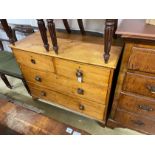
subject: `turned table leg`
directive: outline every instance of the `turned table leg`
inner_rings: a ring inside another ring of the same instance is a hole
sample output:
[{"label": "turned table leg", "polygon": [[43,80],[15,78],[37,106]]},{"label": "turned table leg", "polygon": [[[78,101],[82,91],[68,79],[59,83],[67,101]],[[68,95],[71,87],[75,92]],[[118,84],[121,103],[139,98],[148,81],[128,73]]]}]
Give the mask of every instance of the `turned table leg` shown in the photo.
[{"label": "turned table leg", "polygon": [[77,21],[82,35],[85,35],[85,32],[82,19],[78,19]]},{"label": "turned table leg", "polygon": [[49,52],[49,46],[47,36],[46,30],[47,32],[44,21],[42,20],[44,19],[38,19],[37,22],[38,20],[38,24],[39,30],[42,38],[43,44],[44,42],[44,46],[47,52],[48,50]]},{"label": "turned table leg", "polygon": [[104,57],[105,63],[109,63],[108,62],[110,55],[110,51],[113,37],[115,24],[115,20],[113,19],[106,19],[105,26],[104,41]]},{"label": "turned table leg", "polygon": [[12,89],[12,87],[6,76],[4,74],[0,74],[0,76],[3,81],[8,88]]},{"label": "turned table leg", "polygon": [[67,19],[63,19],[63,22],[67,32],[70,33],[71,33],[71,30],[68,23]]},{"label": "turned table leg", "polygon": [[2,26],[8,37],[11,43],[14,45],[15,39],[11,28],[8,24],[6,19],[2,19],[0,20],[2,25]]},{"label": "turned table leg", "polygon": [[58,54],[58,47],[56,33],[55,29],[55,25],[53,21],[53,19],[49,19],[47,20],[48,26],[48,27],[51,39],[52,40],[53,48],[56,54]]}]

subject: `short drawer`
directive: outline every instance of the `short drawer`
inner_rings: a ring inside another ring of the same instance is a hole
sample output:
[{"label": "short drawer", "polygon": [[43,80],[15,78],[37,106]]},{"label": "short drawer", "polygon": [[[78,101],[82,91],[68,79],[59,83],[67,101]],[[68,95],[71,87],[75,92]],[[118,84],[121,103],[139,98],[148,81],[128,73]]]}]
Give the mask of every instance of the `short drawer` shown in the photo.
[{"label": "short drawer", "polygon": [[155,119],[155,100],[153,99],[148,98],[139,96],[137,95],[121,92],[118,105],[118,108],[123,109],[127,111],[132,112],[136,114],[138,114],[142,116],[150,117],[154,119]]},{"label": "short drawer", "polygon": [[154,49],[150,49],[135,47],[133,47],[132,50],[132,52],[129,59],[128,64],[128,68],[133,70],[145,72],[151,73],[155,73],[155,51]]},{"label": "short drawer", "polygon": [[135,74],[127,72],[123,85],[123,90],[126,91],[132,92],[135,93],[146,96],[150,97],[155,98],[155,77],[153,76],[147,76],[139,74]]},{"label": "short drawer", "polygon": [[58,92],[49,90],[45,88],[37,86],[37,85],[30,83],[28,84],[31,85],[30,90],[32,94],[33,97],[35,97],[49,101],[53,102],[57,104],[59,104],[71,110],[74,110],[75,112],[79,112],[94,118],[99,120],[103,120],[105,111],[105,106],[97,103],[82,99],[77,98],[73,98]]},{"label": "short drawer", "polygon": [[52,62],[52,57],[47,56],[43,55],[37,54],[30,52],[14,49],[14,54],[16,58],[18,63],[22,64],[31,68],[32,68],[45,71],[54,72],[53,61]]},{"label": "short drawer", "polygon": [[144,117],[142,117],[138,115],[133,114],[125,111],[119,110],[117,110],[115,116],[115,120],[120,123],[123,127],[125,127],[139,131],[152,134],[155,134],[155,121]]},{"label": "short drawer", "polygon": [[108,86],[110,77],[110,69],[104,67],[100,67],[92,65],[85,64],[79,63],[73,61],[69,61],[61,59],[55,59],[55,63],[57,74],[60,75],[64,76],[77,82],[80,82],[80,79],[82,83],[86,83],[95,84],[101,86]]},{"label": "short drawer", "polygon": [[47,87],[47,88],[52,90],[56,90],[67,95],[73,96],[76,97],[83,98],[97,102],[102,104],[106,104],[107,93],[108,91],[108,87],[97,87],[99,86],[83,83],[79,83],[70,79],[66,78],[62,76],[59,76],[53,73],[41,71],[25,67],[26,66],[22,65],[21,68],[23,74],[26,80],[27,81],[38,85],[42,87]]}]

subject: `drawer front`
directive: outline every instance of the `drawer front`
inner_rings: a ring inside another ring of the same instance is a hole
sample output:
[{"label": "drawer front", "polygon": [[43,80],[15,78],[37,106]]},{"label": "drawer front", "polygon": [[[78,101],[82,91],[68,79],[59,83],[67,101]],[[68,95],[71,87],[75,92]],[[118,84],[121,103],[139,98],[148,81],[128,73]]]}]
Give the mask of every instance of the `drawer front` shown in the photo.
[{"label": "drawer front", "polygon": [[118,110],[116,111],[115,120],[118,122],[123,126],[126,127],[137,130],[143,132],[153,134],[155,134],[155,121],[147,118],[142,117],[138,115],[135,115],[131,113],[125,112],[127,111]]},{"label": "drawer front", "polygon": [[78,112],[85,114],[96,119],[103,120],[105,110],[105,106],[97,103],[82,99],[69,97],[69,96],[59,93],[55,91],[52,91],[42,87],[40,87],[31,83],[28,84],[31,85],[30,89],[33,97],[37,97],[45,100],[60,104],[61,105],[65,107],[75,111]]},{"label": "drawer front", "polygon": [[105,68],[103,67],[99,67],[91,65],[76,63],[78,62],[69,61],[61,59],[55,59],[55,63],[56,69],[58,75],[61,75],[76,81],[79,82],[81,81],[79,81],[81,78],[82,83],[86,83],[95,84],[101,86],[108,86],[109,82],[110,74],[110,69]]},{"label": "drawer front", "polygon": [[155,98],[155,77],[151,76],[146,76],[138,74],[135,74],[127,72],[123,85],[123,90],[135,93],[146,96],[150,97]]},{"label": "drawer front", "polygon": [[52,57],[47,56],[43,55],[41,55],[25,51],[19,50],[14,50],[14,54],[16,58],[18,63],[28,66],[28,67],[36,69],[45,71],[54,72],[53,61],[52,62]]},{"label": "drawer front", "polygon": [[[98,87],[95,85],[90,85],[83,83],[79,83],[61,76],[57,76],[57,75],[53,73],[40,71],[25,67],[26,66],[21,66],[22,72],[26,80],[32,83],[34,83],[42,87],[47,87],[47,88],[52,90],[56,90],[65,94],[68,95],[76,97],[83,98],[97,102],[102,103],[100,104],[105,104],[106,100],[107,92],[108,88],[106,87]],[[29,87],[31,87],[30,85]]]},{"label": "drawer front", "polygon": [[128,64],[128,68],[133,70],[147,72],[151,73],[155,73],[155,50],[151,49],[142,48],[134,47],[133,46],[132,51],[131,56],[130,56]]},{"label": "drawer front", "polygon": [[137,96],[135,95],[122,92],[120,95],[118,106],[118,108],[123,109],[127,111],[132,112],[136,114],[137,114],[155,119],[155,100],[146,98],[139,96]]}]

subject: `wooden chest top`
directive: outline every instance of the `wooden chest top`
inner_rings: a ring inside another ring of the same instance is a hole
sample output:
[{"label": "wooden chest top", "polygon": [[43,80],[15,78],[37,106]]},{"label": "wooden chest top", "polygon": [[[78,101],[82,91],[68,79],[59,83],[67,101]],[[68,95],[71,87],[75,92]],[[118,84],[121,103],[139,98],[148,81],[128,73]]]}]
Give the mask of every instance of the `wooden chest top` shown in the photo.
[{"label": "wooden chest top", "polygon": [[[106,65],[103,59],[104,41],[102,37],[88,36],[82,36],[75,34],[69,34],[57,32],[58,41],[59,49],[59,53],[60,54],[56,55],[52,48],[50,50],[49,52],[46,52],[43,46],[43,45],[39,32],[37,32],[33,34],[20,41],[16,42],[14,47],[11,44],[11,48],[23,50],[30,52],[56,57],[69,60],[90,64],[107,67],[110,68],[116,68],[117,64],[121,51],[122,47],[120,46],[112,46],[110,53],[110,58],[108,63]],[[49,34],[48,33],[48,37],[50,41]],[[52,46],[50,42],[49,42],[51,48]]]}]

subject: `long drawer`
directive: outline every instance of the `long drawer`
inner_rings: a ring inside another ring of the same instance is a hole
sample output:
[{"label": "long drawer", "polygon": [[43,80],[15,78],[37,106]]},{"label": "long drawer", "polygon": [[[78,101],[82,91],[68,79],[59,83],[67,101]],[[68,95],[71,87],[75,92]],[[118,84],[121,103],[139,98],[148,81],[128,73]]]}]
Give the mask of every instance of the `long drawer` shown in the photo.
[{"label": "long drawer", "polygon": [[16,58],[18,63],[22,64],[31,68],[40,70],[45,71],[54,72],[54,68],[52,59],[54,58],[45,55],[41,55],[30,52],[18,50],[16,50],[18,49],[14,50],[14,54]]},{"label": "long drawer", "polygon": [[42,87],[40,87],[32,83],[29,83],[30,87],[31,95],[34,97],[40,98],[45,100],[53,102],[61,105],[65,107],[75,111],[78,112],[82,113],[99,120],[103,120],[105,111],[105,107],[104,105],[89,101],[84,99],[74,98],[71,97],[55,91],[52,91],[46,88]]},{"label": "long drawer", "polygon": [[95,84],[101,86],[108,86],[109,82],[110,74],[110,69],[102,67],[101,67],[90,65],[79,63],[73,61],[69,61],[61,59],[59,59],[55,58],[54,63],[55,61],[56,70],[57,74],[63,76],[64,76],[78,82],[78,77],[80,81],[80,77],[82,82],[82,83]]},{"label": "long drawer", "polygon": [[132,112],[136,114],[138,114],[142,116],[145,116],[155,119],[155,100],[153,99],[148,98],[139,96],[134,94],[129,93],[121,92],[118,104],[118,108],[123,109],[127,111]]},{"label": "long drawer", "polygon": [[[59,76],[55,74],[49,72],[45,72],[25,67],[27,66],[21,65],[22,73],[23,73],[26,80],[32,83],[34,83],[42,87],[46,87],[52,90],[56,90],[65,94],[68,95],[76,97],[88,99],[103,104],[107,103],[106,102],[106,100],[108,88],[107,86],[103,87],[99,87],[96,85],[91,85],[84,83],[80,83],[72,80],[68,78],[62,77],[64,76]],[[29,87],[31,87],[30,84]]]},{"label": "long drawer", "polygon": [[151,73],[155,73],[155,49],[150,49],[137,47],[133,47],[132,50],[132,52],[129,59],[128,64],[128,68],[133,70],[147,72]]},{"label": "long drawer", "polygon": [[143,132],[148,133],[155,134],[155,122],[154,120],[143,117],[142,116],[127,112],[128,111],[118,110],[117,109],[115,116],[115,120],[121,124],[122,126],[137,130]]},{"label": "long drawer", "polygon": [[132,92],[135,93],[146,96],[150,97],[155,98],[155,77],[153,76],[148,76],[139,74],[135,74],[127,72],[123,85],[123,90],[126,91]]}]

